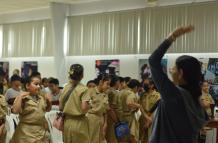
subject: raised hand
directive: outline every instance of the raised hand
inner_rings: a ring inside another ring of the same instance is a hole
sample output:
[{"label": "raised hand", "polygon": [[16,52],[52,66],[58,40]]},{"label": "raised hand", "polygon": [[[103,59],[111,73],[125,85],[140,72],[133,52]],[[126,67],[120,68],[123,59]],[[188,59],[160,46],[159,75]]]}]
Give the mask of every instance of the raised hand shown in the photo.
[{"label": "raised hand", "polygon": [[184,26],[176,28],[169,36],[169,40],[170,39],[174,41],[177,40],[175,39],[181,36],[194,30],[194,26],[190,25],[188,26]]},{"label": "raised hand", "polygon": [[21,91],[20,96],[23,98],[30,95],[30,93],[28,92],[22,92]]}]

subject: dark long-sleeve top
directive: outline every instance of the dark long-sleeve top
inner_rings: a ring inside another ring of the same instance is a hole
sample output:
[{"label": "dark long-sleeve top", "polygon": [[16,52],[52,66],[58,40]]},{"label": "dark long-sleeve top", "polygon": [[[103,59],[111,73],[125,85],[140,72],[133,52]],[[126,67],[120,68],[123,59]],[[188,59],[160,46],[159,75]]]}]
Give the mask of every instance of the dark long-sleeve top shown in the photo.
[{"label": "dark long-sleeve top", "polygon": [[153,79],[157,88],[161,95],[161,100],[156,111],[156,112],[152,127],[153,128],[149,143],[197,143],[197,136],[201,128],[205,122],[204,112],[200,105],[195,103],[190,93],[186,90],[180,87],[175,85],[172,81],[170,81],[167,75],[163,72],[161,64],[161,60],[165,53],[172,43],[170,40],[166,39],[152,54],[149,58],[149,62]]}]

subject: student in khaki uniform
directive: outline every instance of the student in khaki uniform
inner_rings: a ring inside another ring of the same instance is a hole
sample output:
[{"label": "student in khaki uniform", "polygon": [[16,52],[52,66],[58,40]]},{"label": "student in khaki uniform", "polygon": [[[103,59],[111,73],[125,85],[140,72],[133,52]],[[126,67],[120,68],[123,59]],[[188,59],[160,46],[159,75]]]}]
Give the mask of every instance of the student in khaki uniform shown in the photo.
[{"label": "student in khaki uniform", "polygon": [[107,143],[118,143],[117,139],[116,139],[114,127],[116,123],[117,123],[119,119],[118,120],[119,108],[119,92],[118,90],[120,86],[120,80],[118,76],[114,75],[112,75],[111,78],[110,87],[107,92],[108,96],[109,106],[107,122],[107,128],[106,137]]},{"label": "student in khaki uniform", "polygon": [[[146,113],[152,118],[152,109],[155,105],[160,99],[160,95],[156,90],[153,80],[150,78],[146,78],[148,79],[144,79],[143,84],[144,93],[140,96],[140,103]],[[146,124],[146,121],[144,117],[142,115],[140,118],[140,139],[141,143],[147,143],[150,135],[151,129],[151,127],[147,128],[145,122]]]},{"label": "student in khaki uniform", "polygon": [[91,99],[91,108],[88,112],[87,116],[89,121],[90,137],[91,140],[89,141],[92,143],[106,143],[105,137],[106,133],[107,123],[107,114],[106,114],[109,107],[108,102],[108,96],[106,93],[106,92],[108,89],[110,84],[110,80],[109,76],[105,75],[99,75],[98,77],[99,83],[97,87],[95,88],[90,88],[87,93],[87,95],[89,95]]},{"label": "student in khaki uniform", "polygon": [[139,141],[139,123],[136,118],[135,115],[135,114],[138,110],[140,108],[140,104],[138,104],[138,99],[136,95],[137,92],[140,86],[140,84],[138,80],[133,79],[127,84],[128,86],[128,88],[124,90],[120,93],[120,101],[122,108],[122,121],[125,121],[129,123],[130,131],[130,137],[129,142],[131,143],[135,143]]},{"label": "student in khaki uniform", "polygon": [[88,81],[86,86],[89,88],[95,88],[96,86],[95,80],[90,80]]},{"label": "student in khaki uniform", "polygon": [[49,96],[48,95],[44,95],[40,93],[40,78],[39,78],[35,76],[30,76],[25,85],[26,89],[27,92],[24,92],[17,96],[12,107],[12,112],[16,114],[19,114],[20,121],[18,125],[12,138],[11,143],[48,143],[49,141],[48,137],[47,136],[47,132],[45,128],[45,124],[46,120],[45,117],[45,113],[46,111],[50,111],[51,107],[51,100]]},{"label": "student in khaki uniform", "polygon": [[[70,81],[64,88],[62,93],[60,97],[60,110],[64,112],[65,117],[64,124],[64,129],[63,133],[64,143],[90,143],[89,133],[88,122],[87,117],[84,115],[88,112],[89,107],[88,103],[90,98],[89,97],[86,93],[88,88],[84,85],[80,83],[81,79],[83,78],[83,74],[84,70],[82,66],[78,64],[72,64],[70,68],[69,75]],[[64,101],[66,97],[66,96],[70,95],[67,101]]]},{"label": "student in khaki uniform", "polygon": [[5,102],[5,97],[2,95],[0,95],[0,143],[4,143],[5,141],[6,132],[5,127],[5,120],[6,120],[5,118],[8,111],[7,104],[6,100]]},{"label": "student in khaki uniform", "polygon": [[209,85],[207,81],[203,81],[205,82],[202,82],[202,87],[201,85],[202,89],[202,94],[200,98],[201,100],[202,105],[205,109],[210,119],[212,116],[211,106],[215,104],[215,103],[212,97],[209,93]]},{"label": "student in khaki uniform", "polygon": [[127,85],[131,79],[130,77],[120,77],[120,85],[119,90],[121,91],[129,87]]},{"label": "student in khaki uniform", "polygon": [[[208,117],[211,118],[212,118],[212,116],[211,105],[212,107],[215,103],[212,97],[209,93],[209,85],[207,81],[203,81],[205,82],[202,82],[201,89],[202,87],[202,94],[200,98],[201,100],[201,104],[207,113]],[[206,139],[206,135],[208,130],[212,130],[210,129],[212,128],[204,127],[203,128],[200,132],[199,143],[205,143]]]}]

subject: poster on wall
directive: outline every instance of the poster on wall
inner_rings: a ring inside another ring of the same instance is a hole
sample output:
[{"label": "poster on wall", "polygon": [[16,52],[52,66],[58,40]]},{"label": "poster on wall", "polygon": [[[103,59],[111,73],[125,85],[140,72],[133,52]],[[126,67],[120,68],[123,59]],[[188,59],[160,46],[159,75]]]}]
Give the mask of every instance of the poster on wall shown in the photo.
[{"label": "poster on wall", "polygon": [[[145,78],[151,78],[152,75],[151,74],[150,67],[148,61],[148,59],[139,59],[139,71],[138,69],[139,73],[139,79],[141,79],[141,80]],[[163,59],[162,58],[161,63],[164,73],[167,73],[167,59]]]},{"label": "poster on wall", "polygon": [[120,61],[116,59],[112,59],[114,60],[96,60],[95,65],[96,73],[97,77],[99,74],[104,74],[106,73],[111,75],[116,74],[114,75],[119,75],[120,73]]},{"label": "poster on wall", "polygon": [[24,78],[28,77],[29,76],[34,72],[37,72],[38,70],[38,65],[37,61],[24,61],[26,62],[22,62],[21,73],[21,77]]},{"label": "poster on wall", "polygon": [[5,78],[8,82],[9,80],[9,62],[2,61],[4,62],[0,62],[0,70],[5,74]]},{"label": "poster on wall", "polygon": [[200,58],[199,61],[201,62],[202,66],[202,73],[204,76],[204,80],[208,81],[209,85],[210,85],[209,92],[214,99],[215,99],[217,103],[218,101],[218,58]]}]

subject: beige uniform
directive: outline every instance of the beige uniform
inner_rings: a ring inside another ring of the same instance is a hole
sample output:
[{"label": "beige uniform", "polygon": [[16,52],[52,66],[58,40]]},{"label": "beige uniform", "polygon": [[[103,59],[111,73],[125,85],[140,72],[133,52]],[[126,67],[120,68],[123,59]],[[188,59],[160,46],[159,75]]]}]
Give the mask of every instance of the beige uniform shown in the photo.
[{"label": "beige uniform", "polygon": [[[47,108],[46,100],[44,95],[37,95],[35,99],[31,96],[28,96],[23,99],[22,104],[22,109],[20,113],[19,112],[19,117],[20,121],[18,125],[12,138],[11,143],[45,143],[49,142],[49,140],[47,136],[47,132],[45,128],[46,119],[45,118],[46,106]],[[16,103],[16,98],[15,101]]]},{"label": "beige uniform", "polygon": [[108,102],[108,98],[107,94],[103,93],[100,93],[97,88],[92,88],[88,90],[87,94],[90,96],[91,100],[91,109],[89,110],[87,115],[89,122],[90,135],[91,143],[105,143],[106,141],[102,134],[102,132],[103,126],[105,121],[104,116],[106,114],[107,110],[109,107]]},{"label": "beige uniform", "polygon": [[[211,106],[211,104],[215,104],[213,99],[211,95],[207,93],[202,92],[202,94],[200,98],[202,100],[205,102],[209,103]],[[207,108],[206,111],[209,117],[213,116],[212,115],[212,113],[211,108]]]},{"label": "beige uniform", "polygon": [[[149,93],[145,93],[140,99],[140,103],[142,106],[145,112],[150,114],[149,112],[151,109],[155,104],[159,99],[160,101],[160,96],[159,92],[156,92],[155,90]],[[145,120],[143,116],[141,116],[140,121],[140,139],[141,143],[147,143],[148,141],[149,135],[150,137],[151,128],[145,130],[144,126],[145,124]]]},{"label": "beige uniform", "polygon": [[[0,120],[4,120],[5,122],[5,118],[8,110],[6,100],[5,102],[5,97],[2,95],[0,95]],[[5,141],[6,131],[4,128],[1,136],[0,134],[0,143],[4,143]]]},{"label": "beige uniform", "polygon": [[[90,143],[89,133],[88,122],[87,118],[82,110],[81,105],[83,101],[89,101],[90,98],[89,97],[85,92],[87,92],[87,87],[80,83],[79,83],[71,93],[69,98],[64,107],[63,111],[65,116],[64,125],[64,129],[63,133],[64,143]],[[69,82],[64,88],[62,93],[60,97],[61,109],[63,108],[63,101],[66,94],[72,87],[72,86]]]},{"label": "beige uniform", "polygon": [[[112,88],[111,88],[107,91],[108,97],[108,99],[111,110],[113,110],[116,114],[117,117],[119,113],[119,106],[118,108],[119,100],[119,92]],[[107,128],[106,137],[107,143],[118,143],[117,139],[116,139],[114,127],[115,125],[115,121],[111,118],[110,114],[108,114],[107,123]]]},{"label": "beige uniform", "polygon": [[[209,103],[211,106],[211,104],[215,104],[215,103],[211,95],[207,93],[202,92],[202,94],[200,98],[203,102]],[[201,135],[205,135],[206,137],[207,130],[211,130],[211,128],[207,127],[203,127],[200,132]],[[209,117],[213,116],[212,115],[212,112],[210,107],[205,109]]]},{"label": "beige uniform", "polygon": [[130,107],[126,104],[129,102],[133,102],[138,103],[138,99],[135,93],[129,88],[122,90],[120,94],[120,103],[122,107],[122,119],[120,120],[125,121],[129,123],[130,130],[130,134],[135,137],[135,140],[138,141],[139,139],[139,122],[137,120],[135,116],[135,111],[136,113],[137,109],[133,109],[129,108]]}]

